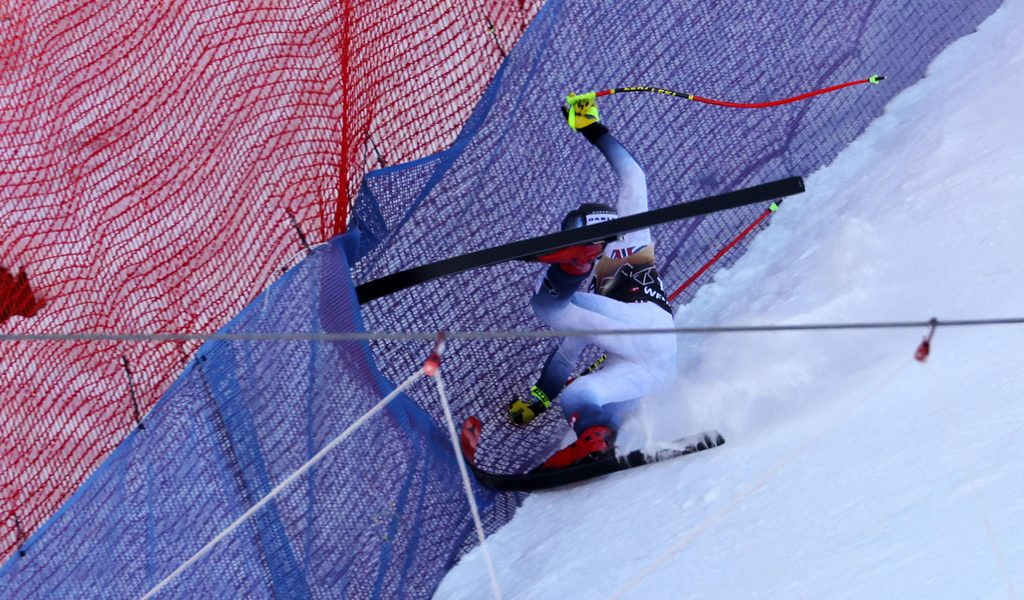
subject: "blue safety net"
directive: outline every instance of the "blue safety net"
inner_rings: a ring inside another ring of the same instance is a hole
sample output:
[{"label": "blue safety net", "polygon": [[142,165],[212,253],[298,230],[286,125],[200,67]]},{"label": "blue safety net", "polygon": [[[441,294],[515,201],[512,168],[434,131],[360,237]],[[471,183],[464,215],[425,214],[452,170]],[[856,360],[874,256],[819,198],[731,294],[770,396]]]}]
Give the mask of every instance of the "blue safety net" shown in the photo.
[{"label": "blue safety net", "polygon": [[[395,388],[377,372],[365,341],[255,340],[214,340],[203,345],[184,373],[150,414],[63,508],[4,567],[0,580],[1,598],[139,598]],[[474,532],[450,440],[403,394],[385,409],[369,420],[319,463],[173,582],[159,597],[289,598],[322,597],[379,598],[428,596]],[[260,338],[276,334],[358,332],[362,329],[344,246],[355,240],[352,234],[320,247],[267,290],[221,332]],[[487,514],[492,496],[481,491],[479,501]],[[429,354],[431,343],[420,343],[423,359]],[[432,389],[432,380],[414,384]]]},{"label": "blue safety net", "polygon": [[[961,0],[940,6],[919,0],[748,3],[578,2],[551,0],[540,12],[504,64],[452,149],[419,161],[378,171],[365,177],[352,233],[317,248],[234,319],[224,331],[260,334],[384,331],[502,331],[539,328],[527,304],[542,267],[520,263],[499,265],[435,281],[358,307],[352,286],[403,268],[555,230],[565,212],[585,201],[614,202],[615,180],[597,151],[566,127],[558,109],[563,94],[627,85],[651,85],[731,100],[766,101],[878,73],[888,77],[880,86],[861,86],[798,103],[762,110],[725,109],[652,94],[620,94],[601,100],[602,119],[646,168],[653,209],[791,175],[807,175],[836,157],[900,90],[922,77],[926,66],[944,46],[972,30],[1000,4],[996,0]],[[138,598],[174,570],[423,364],[432,344],[422,340],[333,341],[267,339],[206,342],[154,409],[66,505],[0,569],[0,598]],[[158,597],[333,598],[428,598],[448,568],[476,542],[451,443],[446,437],[438,394],[431,380],[422,380],[360,428],[321,462],[171,583]],[[494,470],[524,469],[559,440],[566,427],[555,409],[527,431],[504,424],[504,406],[533,382],[555,339],[450,339],[443,373],[457,419],[477,413],[486,425],[479,460]],[[659,227],[654,232],[667,289],[684,280],[766,208],[755,206]],[[510,520],[523,495],[494,493],[475,487],[488,532]],[[815,210],[798,197],[788,202],[795,210]],[[720,265],[726,265],[744,250],[739,246]],[[684,305],[676,321],[686,324]]]}]

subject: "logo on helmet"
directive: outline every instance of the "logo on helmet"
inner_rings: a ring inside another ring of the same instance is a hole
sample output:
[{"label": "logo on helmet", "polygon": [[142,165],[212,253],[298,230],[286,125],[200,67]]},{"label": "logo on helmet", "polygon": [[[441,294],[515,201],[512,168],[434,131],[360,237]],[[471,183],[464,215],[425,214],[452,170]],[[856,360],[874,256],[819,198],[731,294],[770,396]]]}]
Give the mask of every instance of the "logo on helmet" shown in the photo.
[{"label": "logo on helmet", "polygon": [[618,216],[614,209],[606,204],[592,203],[585,203],[578,208],[569,212],[563,220],[561,228],[563,231],[596,224],[616,219]]}]

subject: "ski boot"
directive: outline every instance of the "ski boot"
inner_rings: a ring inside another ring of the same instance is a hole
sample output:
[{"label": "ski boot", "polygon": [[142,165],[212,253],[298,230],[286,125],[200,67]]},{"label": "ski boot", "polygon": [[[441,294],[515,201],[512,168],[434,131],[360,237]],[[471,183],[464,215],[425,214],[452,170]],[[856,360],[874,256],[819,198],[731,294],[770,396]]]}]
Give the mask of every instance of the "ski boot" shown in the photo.
[{"label": "ski boot", "polygon": [[555,453],[542,464],[537,470],[545,470],[558,469],[595,462],[602,459],[614,456],[615,448],[614,444],[617,432],[609,426],[597,425],[588,428],[580,433],[577,440],[565,448]]}]

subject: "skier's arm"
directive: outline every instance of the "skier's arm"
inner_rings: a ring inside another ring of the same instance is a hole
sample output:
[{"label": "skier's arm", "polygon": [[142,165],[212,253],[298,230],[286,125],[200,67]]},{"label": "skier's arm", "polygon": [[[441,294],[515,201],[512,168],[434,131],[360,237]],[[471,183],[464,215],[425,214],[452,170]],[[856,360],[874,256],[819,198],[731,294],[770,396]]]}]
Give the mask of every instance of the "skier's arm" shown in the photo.
[{"label": "skier's arm", "polygon": [[564,388],[568,379],[572,376],[585,345],[583,338],[575,337],[569,337],[561,340],[558,346],[547,359],[536,386],[542,390],[553,400]]},{"label": "skier's arm", "polygon": [[540,377],[536,384],[531,387],[530,395],[524,399],[517,399],[508,407],[508,417],[513,423],[523,425],[529,424],[536,416],[547,411],[566,385],[567,380],[572,376],[582,351],[586,345],[582,338],[570,337],[563,339],[546,360]]},{"label": "skier's arm", "polygon": [[[642,213],[647,210],[647,178],[641,166],[625,146],[611,135],[598,116],[596,103],[592,99],[574,106],[574,111],[579,111],[580,117],[574,112],[570,114],[570,126],[581,133],[590,143],[595,144],[618,178],[618,199],[614,210],[621,217]],[[604,256],[614,259],[623,259],[646,250],[651,254],[652,248],[650,229],[626,232],[620,239],[604,247]]]},{"label": "skier's arm", "polygon": [[616,209],[620,217],[628,216],[649,210],[646,177],[642,168],[638,162],[622,144],[608,132],[607,127],[600,123],[594,123],[579,131],[588,141],[599,149],[611,166],[619,179],[619,191]]}]

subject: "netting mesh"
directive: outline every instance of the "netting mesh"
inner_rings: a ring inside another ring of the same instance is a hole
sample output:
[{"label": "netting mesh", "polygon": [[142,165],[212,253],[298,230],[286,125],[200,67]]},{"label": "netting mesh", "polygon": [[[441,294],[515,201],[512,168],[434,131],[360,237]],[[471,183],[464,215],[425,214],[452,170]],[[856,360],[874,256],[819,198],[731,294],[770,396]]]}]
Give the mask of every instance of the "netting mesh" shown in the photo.
[{"label": "netting mesh", "polygon": [[[654,208],[793,174],[807,174],[833,159],[951,41],[973,29],[999,2],[928,3],[921,0],[770,4],[572,2],[550,0],[509,55],[480,102],[469,90],[490,74],[464,57],[496,65],[534,8],[422,8],[364,3],[251,9],[230,5],[162,5],[148,13],[60,4],[16,9],[5,23],[0,101],[4,150],[14,158],[2,167],[5,232],[0,290],[7,307],[2,331],[193,331],[218,327],[304,254],[286,208],[315,242],[330,236],[361,172],[376,166],[359,188],[353,278],[363,281],[423,262],[550,231],[578,201],[611,200],[615,182],[597,152],[567,130],[556,107],[562,93],[630,84],[652,84],[735,100],[771,99],[879,72],[887,83],[770,110],[736,111],[635,93],[602,101],[603,119],[646,167]],[[6,552],[18,547],[135,424],[133,400],[145,414],[172,374],[186,370],[158,405],[63,508],[0,569],[0,593],[15,597],[136,597],[160,580],[387,391],[392,382],[419,367],[429,346],[423,342],[379,341],[369,351],[361,344],[293,342],[183,344],[2,342],[2,447]],[[169,588],[171,597],[428,597],[447,567],[474,540],[432,387],[420,385],[228,540]],[[317,249],[233,320],[228,330],[283,332],[375,330],[495,330],[538,328],[526,304],[540,270],[518,262],[451,277],[355,308],[339,242]],[[553,340],[452,341],[444,368],[457,417],[478,413],[486,424],[480,459],[495,469],[521,468],[558,438],[565,427],[554,410],[528,433],[503,425],[503,406],[534,379]],[[666,287],[682,281],[764,208],[753,207],[655,229]],[[478,491],[489,531],[510,518],[521,496]],[[429,89],[423,87],[431,43],[453,66]],[[409,34],[409,18],[423,13],[424,29]],[[138,48],[158,41],[164,45],[138,59]]]},{"label": "netting mesh", "polygon": [[[469,0],[210,2],[75,2],[30,1],[0,4],[0,303],[0,333],[150,332],[163,333],[211,331],[223,325],[304,253],[291,214],[311,243],[325,240],[343,229],[349,204],[366,170],[424,156],[449,146],[502,59],[528,23],[540,2],[498,3]],[[134,425],[133,399],[144,414],[195,352],[198,342],[151,344],[0,341],[0,540],[2,559],[60,505]]]}]

